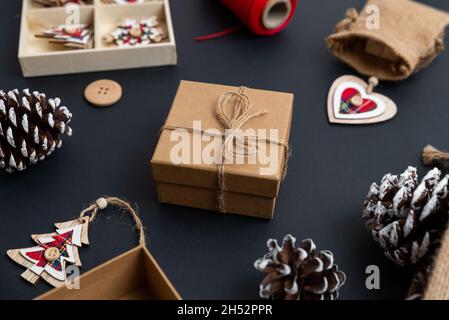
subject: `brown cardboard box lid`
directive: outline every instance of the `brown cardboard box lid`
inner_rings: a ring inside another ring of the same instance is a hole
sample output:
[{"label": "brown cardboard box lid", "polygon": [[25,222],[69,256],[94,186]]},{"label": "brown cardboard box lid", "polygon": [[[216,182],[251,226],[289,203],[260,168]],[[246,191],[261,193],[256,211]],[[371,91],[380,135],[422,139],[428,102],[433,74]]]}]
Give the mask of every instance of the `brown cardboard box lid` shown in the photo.
[{"label": "brown cardboard box lid", "polygon": [[80,278],[80,288],[70,290],[64,287],[56,288],[36,298],[36,300],[150,300],[177,300],[181,299],[178,293],[148,250],[144,246],[139,246],[99,266],[84,274]]},{"label": "brown cardboard box lid", "polygon": [[[165,125],[192,129],[194,121],[201,121],[202,130],[214,128],[223,133],[224,127],[216,117],[215,109],[221,96],[230,91],[238,92],[239,87],[203,83],[188,81],[181,81],[180,85]],[[171,130],[162,130],[155,152],[151,161],[152,165],[153,176],[156,181],[214,189],[217,189],[217,164],[186,164],[174,165],[170,159],[170,151],[179,141],[170,141]],[[252,119],[242,127],[242,130],[251,129],[266,129],[268,135],[271,129],[278,129],[278,139],[288,142],[292,117],[294,94],[246,88],[244,92],[250,99],[254,111],[266,110],[268,114]],[[285,147],[279,146],[277,161],[277,169],[272,175],[260,175],[260,168],[267,167],[258,161],[254,164],[225,164],[224,169],[226,182],[225,187],[226,191],[250,194],[267,197],[276,197],[278,193],[284,164],[284,157]],[[202,141],[202,147],[210,143]],[[191,141],[194,134],[190,134]],[[232,110],[229,106],[227,110]]]}]

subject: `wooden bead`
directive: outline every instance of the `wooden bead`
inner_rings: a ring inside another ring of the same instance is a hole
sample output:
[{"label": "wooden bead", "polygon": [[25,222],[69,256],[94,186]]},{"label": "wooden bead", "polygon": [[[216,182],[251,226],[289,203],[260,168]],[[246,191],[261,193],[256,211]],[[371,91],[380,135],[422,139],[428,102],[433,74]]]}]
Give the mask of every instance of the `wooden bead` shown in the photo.
[{"label": "wooden bead", "polygon": [[379,81],[377,77],[370,77],[369,80],[369,84],[370,84],[374,87],[376,87],[379,83]]},{"label": "wooden bead", "polygon": [[104,198],[100,198],[98,199],[97,199],[96,203],[98,207],[102,210],[106,208],[108,204],[107,200]]}]

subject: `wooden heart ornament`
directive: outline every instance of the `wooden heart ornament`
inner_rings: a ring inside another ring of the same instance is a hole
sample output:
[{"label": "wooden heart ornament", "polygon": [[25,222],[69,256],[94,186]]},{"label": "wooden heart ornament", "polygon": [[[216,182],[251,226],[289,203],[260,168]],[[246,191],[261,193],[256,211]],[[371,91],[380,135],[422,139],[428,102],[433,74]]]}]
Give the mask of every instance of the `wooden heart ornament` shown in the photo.
[{"label": "wooden heart ornament", "polygon": [[395,116],[397,112],[397,107],[394,101],[383,95],[372,92],[378,81],[376,78],[370,78],[369,84],[356,76],[345,75],[334,81],[329,92],[328,101],[328,114],[329,122],[341,124],[352,124],[356,125],[363,124],[370,124],[382,122],[389,120]]}]

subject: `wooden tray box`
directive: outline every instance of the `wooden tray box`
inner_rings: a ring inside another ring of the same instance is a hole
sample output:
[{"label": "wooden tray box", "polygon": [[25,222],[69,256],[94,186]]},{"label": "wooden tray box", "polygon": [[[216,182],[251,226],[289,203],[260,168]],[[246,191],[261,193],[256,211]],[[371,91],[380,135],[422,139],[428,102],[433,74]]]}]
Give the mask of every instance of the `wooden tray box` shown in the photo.
[{"label": "wooden tray box", "polygon": [[36,300],[180,300],[181,298],[177,291],[170,282],[153,257],[145,247],[139,246],[103,264],[84,274],[80,278],[80,289],[76,290],[69,290],[64,287],[60,288],[56,288],[36,298]]},{"label": "wooden tray box", "polygon": [[[80,23],[87,23],[91,25],[94,31],[94,43],[92,49],[74,50],[64,49],[62,45],[50,44],[46,39],[36,38],[35,34],[39,33],[48,25],[64,24],[68,16],[64,7],[48,8],[40,7],[29,0],[23,0],[21,28],[19,46],[19,59],[24,76],[28,77],[63,74],[136,68],[166,65],[175,65],[177,61],[176,47],[169,4],[168,0],[147,0],[143,3],[122,5],[101,3],[101,0],[92,0],[86,5],[80,7]],[[145,46],[129,47],[119,47],[106,44],[102,41],[102,37],[110,33],[121,19],[126,17],[140,19],[156,15],[168,34],[168,38],[160,43],[156,43]]]}]

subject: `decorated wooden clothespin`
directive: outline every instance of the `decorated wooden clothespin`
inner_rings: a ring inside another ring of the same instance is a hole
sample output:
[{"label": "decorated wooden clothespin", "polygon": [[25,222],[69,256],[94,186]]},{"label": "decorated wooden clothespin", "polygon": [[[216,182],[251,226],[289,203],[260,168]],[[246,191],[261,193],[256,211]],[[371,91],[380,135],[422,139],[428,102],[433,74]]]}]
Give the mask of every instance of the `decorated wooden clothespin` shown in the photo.
[{"label": "decorated wooden clothespin", "polygon": [[47,28],[42,32],[35,35],[38,38],[44,38],[48,39],[49,43],[59,44],[63,45],[66,49],[85,49],[92,48],[93,44],[93,32],[91,27],[85,24],[78,24],[74,25],[68,24],[64,24]]}]

